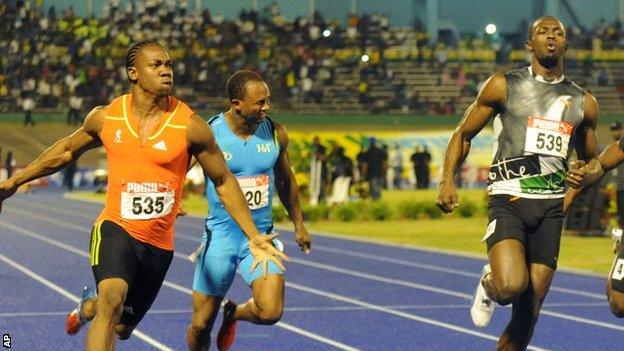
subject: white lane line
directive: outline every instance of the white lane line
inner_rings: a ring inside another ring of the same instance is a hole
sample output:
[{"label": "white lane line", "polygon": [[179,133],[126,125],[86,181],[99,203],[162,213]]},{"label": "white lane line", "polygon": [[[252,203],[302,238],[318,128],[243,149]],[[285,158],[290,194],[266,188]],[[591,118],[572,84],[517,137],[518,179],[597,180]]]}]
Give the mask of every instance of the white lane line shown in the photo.
[{"label": "white lane line", "polygon": [[[24,266],[1,254],[0,255],[0,260],[4,261],[4,262],[45,286],[58,293],[71,301],[77,302],[81,301],[79,297],[62,288],[62,287],[39,275]],[[137,329],[136,328],[132,334],[157,349],[165,351],[173,351],[173,349],[163,344]]]},{"label": "white lane line", "polygon": [[[287,312],[307,312],[305,313],[341,311],[343,312],[362,311],[368,311],[372,309],[359,306],[343,305],[345,306],[331,306],[297,307],[295,306],[283,308]],[[433,305],[422,304],[418,305],[378,305],[382,307],[399,310],[450,310],[454,309],[459,310],[469,309],[471,306],[467,303],[462,304],[455,304]],[[35,317],[58,316],[65,316],[68,311],[53,311],[25,312],[10,312],[0,313],[0,317]],[[545,303],[544,307],[604,307],[604,303]],[[164,314],[188,314],[192,313],[192,309],[163,309],[161,310],[151,310],[146,314]],[[511,308],[511,306],[500,306],[500,308]]]},{"label": "white lane line", "polygon": [[[474,278],[480,278],[480,273],[449,268],[436,265],[425,264],[384,256],[364,253],[341,249],[337,249],[322,245],[315,244],[313,249],[317,250],[334,253],[341,255],[361,258],[373,260],[386,263],[391,263],[404,266],[423,269],[450,274]],[[550,290],[568,294],[582,296],[602,300],[606,300],[606,296],[604,294],[600,294],[582,291],[555,286],[551,286]],[[295,247],[296,244],[288,242],[285,242],[286,245]]]},{"label": "white lane line", "polygon": [[[387,313],[392,310],[397,313],[390,313],[403,317],[425,323],[430,320],[434,323],[427,323],[434,325],[461,332],[468,331],[467,334],[479,337],[485,337],[487,339],[497,341],[499,337],[492,335],[478,332],[465,328],[446,323],[433,320],[415,315],[376,305],[363,302],[353,299],[328,292],[306,287],[292,283],[286,283],[286,286],[292,287],[296,285],[297,289],[309,292],[322,292],[323,296],[332,298],[337,297],[343,298],[343,301],[348,302],[363,307]],[[163,285],[191,296],[192,290],[178,284],[165,280]],[[39,239],[42,235],[13,225],[9,225],[10,228],[16,228],[21,230],[18,232],[27,232],[29,236]],[[67,250],[67,245],[51,238],[46,238],[45,242]],[[176,252],[173,256],[188,261],[187,256]],[[81,251],[81,256],[89,257],[87,252],[74,248],[71,252]],[[0,225],[6,225],[6,223],[0,221]],[[358,303],[352,303],[352,301],[358,301]],[[319,338],[327,339],[321,336]],[[544,350],[536,348],[535,350]]]},{"label": "white lane line", "polygon": [[[313,288],[308,287],[294,283],[286,282],[286,286],[298,290],[340,301],[364,307],[385,313],[394,315],[423,323],[440,327],[458,332],[467,334],[497,342],[499,337],[492,335],[475,331],[470,329],[461,327],[451,324],[428,318],[419,316],[401,311],[369,303],[363,301]],[[533,346],[529,346],[528,350],[546,350]]]},{"label": "white lane line", "polygon": [[[89,257],[89,253],[58,241],[54,239],[48,238],[43,235],[34,232],[2,221],[0,221],[0,226],[5,226],[17,232],[37,239],[87,258]],[[311,339],[336,347],[341,348],[335,345],[345,345],[345,350],[357,350],[352,347],[329,338],[310,332],[306,331],[306,334],[298,333],[309,338],[311,334],[316,336]],[[192,296],[192,290],[172,282],[165,280],[162,285]],[[176,252],[175,251],[174,256],[182,259],[188,262],[187,255],[183,255]],[[294,332],[294,330],[278,325],[284,329]],[[55,222],[55,224],[62,225],[67,223]]]},{"label": "white lane line", "polygon": [[550,290],[568,294],[582,296],[596,299],[600,300],[604,300],[606,303],[607,297],[606,299],[606,294],[600,294],[582,291],[556,286],[551,286]]},{"label": "white lane line", "polygon": [[[610,326],[607,328],[624,330],[624,328],[617,325],[584,318],[571,315],[548,311],[542,308],[541,313],[554,317],[597,326]],[[472,299],[471,295],[455,291],[430,287],[429,291],[438,290],[434,292],[447,295],[459,297],[465,299]],[[174,283],[166,281],[162,284],[176,290],[190,294],[192,290]],[[394,282],[388,280],[387,283],[396,284],[400,281],[402,286],[408,286],[414,284],[406,281],[394,280]],[[175,257],[188,261],[187,255],[176,252],[175,251],[174,256]],[[51,224],[68,227],[73,226],[63,222],[54,221],[50,221]],[[52,244],[57,241],[43,236],[42,240]],[[48,221],[39,217],[41,216],[34,217],[30,214],[26,213],[24,215],[28,216],[34,219],[40,219],[43,221]],[[39,235],[33,232],[28,231],[29,235],[37,238]],[[60,245],[56,245],[67,249],[66,244],[59,242]],[[88,253],[82,250],[82,255],[89,257]],[[323,264],[315,268],[325,269],[321,266],[331,266]],[[0,221],[0,225],[6,225],[6,223]],[[72,252],[77,249],[70,246]],[[336,267],[339,271],[344,269]],[[366,277],[361,276],[364,279],[371,279]],[[414,288],[420,288],[416,286],[411,286]],[[21,228],[11,225],[14,228]],[[563,318],[562,316],[567,316],[567,318]]]},{"label": "white lane line", "polygon": [[[474,278],[480,278],[480,273],[456,269],[435,265],[419,263],[380,255],[370,254],[347,250],[337,249],[327,246],[315,244],[314,246],[315,250],[330,252],[342,255],[356,257],[411,267]],[[602,294],[587,292],[552,285],[549,290],[562,293],[592,298],[600,300],[606,300],[606,296]],[[319,233],[323,236],[348,240],[368,242],[367,238],[360,240],[346,237],[335,234]],[[88,218],[75,212],[50,208],[46,208],[46,210],[73,216]],[[186,240],[193,241],[197,241],[198,237],[186,235],[178,232],[176,237]],[[196,227],[179,222],[177,224],[189,228],[198,229],[198,232],[202,230],[201,226]],[[17,203],[34,208],[39,208],[35,205],[25,204],[21,201],[16,201]],[[78,198],[65,195],[66,198],[73,200],[82,201]],[[444,252],[444,250],[437,251],[430,249],[424,251],[436,253]],[[384,243],[388,246],[397,246],[403,248],[403,246]],[[286,245],[295,246],[295,243],[286,242]],[[579,274],[587,275],[586,271]],[[373,241],[374,244],[380,244],[379,242]],[[102,203],[94,200],[93,203]],[[574,270],[572,273],[579,273]],[[449,253],[454,255],[456,253]],[[421,250],[421,248],[416,249]]]},{"label": "white lane line", "polygon": [[[380,240],[361,237],[349,236],[349,235],[327,232],[315,231],[311,234],[318,236],[341,240],[369,244],[374,244],[383,246],[403,249],[407,250],[420,251],[436,254],[445,254],[450,256],[454,256],[470,258],[482,260],[487,260],[487,255],[465,252],[457,250],[437,248],[430,247],[413,244],[405,244],[393,243]],[[580,269],[570,268],[558,268],[559,271],[596,278],[603,278],[602,274]],[[276,225],[275,230],[285,230],[291,232],[292,229],[283,225]]]},{"label": "white lane line", "polygon": [[350,346],[327,338],[321,337],[318,335],[284,322],[281,321],[275,324],[285,329],[298,334],[311,338],[323,343],[330,345],[342,350],[353,351],[358,351],[359,349]]},{"label": "white lane line", "polygon": [[[81,215],[69,211],[57,209],[46,208],[45,210],[55,213],[63,214],[65,216],[72,216],[76,217],[90,220],[92,222],[96,221],[97,215],[93,216]],[[195,242],[201,242],[201,232],[202,228],[199,228],[197,236],[191,236],[183,234],[176,233],[176,238],[179,238]],[[36,217],[34,218],[51,223],[59,224],[57,218],[52,217],[41,214],[41,212],[38,212]],[[33,212],[26,211],[17,209],[13,207],[5,209],[9,212],[14,212],[21,215],[26,216],[33,217]],[[65,227],[75,230],[84,232],[88,230],[90,233],[90,229],[84,226],[77,225],[70,223],[66,223]],[[35,209],[39,209],[35,206],[23,205]]]},{"label": "white lane line", "polygon": [[290,258],[291,262],[320,269],[334,272],[366,279],[373,280],[385,283],[403,286],[436,293],[458,297],[467,299],[471,299],[473,295],[446,289],[433,287],[428,285],[419,284],[403,280],[388,278],[377,275],[359,272],[358,271],[342,268],[335,266],[302,259]]},{"label": "white lane line", "polygon": [[541,313],[549,316],[568,320],[592,325],[621,331],[624,331],[624,326],[617,325],[609,323],[588,319],[567,314],[546,310],[542,310]]}]

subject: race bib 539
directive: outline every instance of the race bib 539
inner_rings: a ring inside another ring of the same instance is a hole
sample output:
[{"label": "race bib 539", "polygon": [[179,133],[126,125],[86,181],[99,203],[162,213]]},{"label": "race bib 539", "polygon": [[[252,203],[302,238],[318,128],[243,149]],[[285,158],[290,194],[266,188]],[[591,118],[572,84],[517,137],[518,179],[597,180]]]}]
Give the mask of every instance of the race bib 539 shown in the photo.
[{"label": "race bib 539", "polygon": [[566,158],[570,139],[574,128],[572,124],[564,121],[551,120],[533,117],[529,117],[528,121],[525,144],[525,151],[531,152],[537,154],[542,154]]}]

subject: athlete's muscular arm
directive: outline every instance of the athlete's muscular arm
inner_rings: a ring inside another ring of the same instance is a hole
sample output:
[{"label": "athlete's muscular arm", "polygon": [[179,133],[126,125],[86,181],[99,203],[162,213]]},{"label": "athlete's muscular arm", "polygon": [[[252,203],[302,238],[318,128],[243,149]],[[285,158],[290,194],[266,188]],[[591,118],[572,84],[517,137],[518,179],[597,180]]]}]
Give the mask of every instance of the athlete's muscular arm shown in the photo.
[{"label": "athlete's muscular arm", "polygon": [[0,211],[3,200],[13,195],[21,185],[44,176],[52,174],[60,170],[73,161],[79,158],[84,152],[102,145],[99,137],[102,127],[104,115],[104,111],[103,107],[95,107],[86,118],[83,126],[72,134],[58,141],[41,154],[20,173],[1,183],[0,184]]},{"label": "athlete's muscular arm", "polygon": [[596,136],[596,128],[598,120],[598,104],[594,96],[586,92],[584,100],[584,119],[575,132],[577,142],[576,152],[577,150],[578,159],[587,161],[598,156],[599,154],[599,148]]},{"label": "athlete's muscular arm", "polygon": [[454,177],[457,169],[463,162],[469,153],[471,141],[481,130],[488,122],[491,118],[501,111],[506,99],[506,80],[503,75],[497,74],[492,76],[486,81],[478,94],[476,101],[469,106],[462,119],[452,135],[446,150],[440,185],[439,194],[436,204],[440,209],[446,213],[451,213],[458,204],[458,195],[454,183]]},{"label": "athlete's muscular arm", "polygon": [[285,207],[294,225],[295,231],[295,239],[304,253],[310,253],[311,243],[311,237],[304,225],[302,212],[300,207],[298,186],[293,172],[291,166],[287,151],[289,140],[286,129],[281,124],[275,123],[275,127],[280,148],[278,159],[273,169],[275,177],[275,184],[278,195],[282,203]]},{"label": "athlete's muscular arm", "polygon": [[[580,192],[582,186],[595,183],[606,173],[602,168],[600,163],[597,158],[599,151],[596,135],[595,133],[598,119],[598,103],[593,95],[586,93],[584,99],[584,116],[583,121],[576,130],[575,135],[577,142],[576,150],[579,161],[575,161],[571,163],[566,177],[566,181],[571,188],[566,194],[564,201],[564,212],[566,212],[574,199]],[[585,163],[590,160],[588,164]]]},{"label": "athlete's muscular arm", "polygon": [[254,223],[247,203],[238,182],[228,168],[221,151],[208,124],[197,115],[193,115],[186,132],[190,152],[202,167],[204,173],[215,185],[219,198],[230,215],[240,227],[248,238],[251,252],[255,258],[252,270],[261,262],[264,266],[265,277],[268,260],[272,260],[283,270],[285,269],[278,258],[288,259],[286,255],[280,252],[272,246],[271,241],[276,235],[260,235]]}]

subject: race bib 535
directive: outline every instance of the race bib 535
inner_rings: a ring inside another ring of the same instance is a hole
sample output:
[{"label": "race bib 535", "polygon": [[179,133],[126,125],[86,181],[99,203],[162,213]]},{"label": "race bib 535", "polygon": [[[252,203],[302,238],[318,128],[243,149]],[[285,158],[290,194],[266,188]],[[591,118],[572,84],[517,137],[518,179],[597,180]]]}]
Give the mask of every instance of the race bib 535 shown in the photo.
[{"label": "race bib 535", "polygon": [[167,215],[171,213],[175,200],[175,192],[168,183],[142,183],[128,182],[123,185],[121,195],[121,215],[123,219],[141,220],[159,218]]}]

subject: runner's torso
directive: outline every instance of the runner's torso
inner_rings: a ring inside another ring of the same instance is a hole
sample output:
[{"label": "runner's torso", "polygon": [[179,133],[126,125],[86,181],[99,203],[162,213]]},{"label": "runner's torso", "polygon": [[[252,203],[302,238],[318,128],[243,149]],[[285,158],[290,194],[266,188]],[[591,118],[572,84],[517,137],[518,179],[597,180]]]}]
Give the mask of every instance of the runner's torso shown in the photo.
[{"label": "runner's torso", "polygon": [[[229,127],[223,113],[211,118],[209,122],[215,136],[216,141],[223,153],[228,167],[237,179],[250,209],[255,223],[260,231],[265,231],[272,226],[271,212],[274,189],[274,179],[273,168],[279,156],[279,144],[276,140],[274,126],[268,117],[258,127],[254,134],[246,140],[239,138]],[[215,186],[210,179],[206,179],[206,196],[210,212],[206,222],[208,229],[213,230],[219,228],[228,229],[232,227],[239,228],[224,208],[217,194]]]},{"label": "runner's torso", "polygon": [[574,132],[583,120],[585,91],[567,78],[562,77],[554,82],[547,82],[540,77],[532,74],[530,67],[507,72],[505,76],[507,85],[507,97],[503,112],[496,116],[494,122],[495,145],[493,162],[489,173],[488,188],[489,194],[506,194],[530,198],[562,198],[565,194],[564,176],[569,156],[577,143]]},{"label": "runner's torso", "polygon": [[108,163],[108,187],[105,207],[97,221],[110,220],[120,225],[131,235],[138,240],[166,250],[173,250],[174,224],[189,160],[186,129],[191,117],[194,113],[188,106],[175,98],[169,97],[169,106],[152,134],[141,144],[138,132],[138,121],[131,111],[131,93],[114,99],[106,108],[104,124],[100,136],[107,155]]}]

